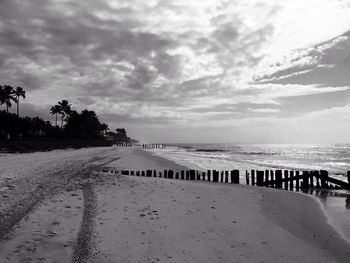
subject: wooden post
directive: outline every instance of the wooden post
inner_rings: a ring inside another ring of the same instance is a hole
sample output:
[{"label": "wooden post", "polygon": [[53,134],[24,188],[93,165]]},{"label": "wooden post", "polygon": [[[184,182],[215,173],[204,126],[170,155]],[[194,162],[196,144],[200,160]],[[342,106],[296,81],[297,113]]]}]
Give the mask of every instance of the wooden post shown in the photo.
[{"label": "wooden post", "polygon": [[148,177],[152,177],[152,170],[147,170],[146,173],[147,178]]},{"label": "wooden post", "polygon": [[168,171],[166,170],[164,170],[164,178],[168,178]]},{"label": "wooden post", "polygon": [[321,170],[320,173],[321,183],[321,187],[325,189],[329,188],[328,187],[328,171],[324,170]]},{"label": "wooden post", "polygon": [[169,179],[173,179],[174,178],[174,174],[173,170],[169,170],[168,173],[168,177]]},{"label": "wooden post", "polygon": [[251,180],[253,187],[255,184],[255,170],[251,170]]},{"label": "wooden post", "polygon": [[308,189],[309,189],[309,172],[305,171],[303,171],[303,175],[302,188],[303,190]]},{"label": "wooden post", "polygon": [[296,186],[295,184],[296,191],[299,191],[300,187],[300,181],[299,183],[300,177],[299,171],[296,171]]},{"label": "wooden post", "polygon": [[313,179],[315,176],[315,171],[310,171],[309,174],[309,189],[313,189],[313,184],[314,180]]},{"label": "wooden post", "polygon": [[224,183],[229,183],[229,171],[225,171],[225,179]]},{"label": "wooden post", "polygon": [[269,170],[265,170],[265,182],[269,181]]},{"label": "wooden post", "polygon": [[205,179],[206,173],[204,172],[202,172],[202,180],[205,181]]},{"label": "wooden post", "polygon": [[285,179],[284,184],[284,189],[287,190],[288,190],[288,183],[290,182],[287,181],[289,177],[289,173],[288,170],[284,170],[284,181]]},{"label": "wooden post", "polygon": [[197,176],[196,180],[200,181],[200,172],[198,171],[196,172]]},{"label": "wooden post", "polygon": [[282,188],[282,170],[277,170],[275,171],[276,183],[276,188]]},{"label": "wooden post", "polygon": [[239,170],[234,170],[232,171],[231,172],[231,183],[235,184],[239,184],[240,182]]},{"label": "wooden post", "polygon": [[[270,180],[273,181],[275,180],[274,173],[274,171],[272,170],[270,170]],[[270,187],[276,187],[275,183],[274,182],[270,184]]]},{"label": "wooden post", "polygon": [[207,181],[211,181],[211,170],[207,170]]},{"label": "wooden post", "polygon": [[185,173],[182,169],[181,171],[181,175],[180,179],[184,180],[185,178]]},{"label": "wooden post", "polygon": [[213,182],[218,182],[219,180],[219,172],[215,170],[213,170]]},{"label": "wooden post", "polygon": [[195,180],[196,179],[195,176],[195,170],[190,170],[190,180]]},{"label": "wooden post", "polygon": [[263,186],[264,180],[264,171],[257,171],[257,181],[256,179],[257,183],[257,186]]},{"label": "wooden post", "polygon": [[247,170],[246,171],[246,185],[249,185],[249,174]]},{"label": "wooden post", "polygon": [[[292,179],[290,182],[289,187],[290,191],[293,191],[294,187],[294,183],[293,183],[295,179]],[[290,178],[293,178],[294,176],[294,171],[290,171]]]}]

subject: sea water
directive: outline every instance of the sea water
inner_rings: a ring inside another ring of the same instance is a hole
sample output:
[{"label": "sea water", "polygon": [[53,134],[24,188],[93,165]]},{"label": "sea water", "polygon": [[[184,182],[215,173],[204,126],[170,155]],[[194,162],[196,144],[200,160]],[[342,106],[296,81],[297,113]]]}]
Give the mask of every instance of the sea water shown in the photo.
[{"label": "sea water", "polygon": [[237,169],[241,171],[241,175],[245,175],[245,170],[249,170],[253,169],[257,170],[276,169],[299,170],[327,170],[329,174],[344,181],[347,171],[350,171],[350,144],[317,145],[303,144],[207,144],[171,144],[165,149],[159,149],[151,150],[156,154],[165,157],[186,166],[197,166],[204,170],[212,169],[221,170],[228,170]]}]

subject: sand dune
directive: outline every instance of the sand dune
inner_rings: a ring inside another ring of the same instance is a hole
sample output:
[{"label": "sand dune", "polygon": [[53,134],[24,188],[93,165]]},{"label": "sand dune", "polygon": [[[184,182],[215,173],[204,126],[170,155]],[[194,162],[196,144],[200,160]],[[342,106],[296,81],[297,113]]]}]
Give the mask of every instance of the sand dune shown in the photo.
[{"label": "sand dune", "polygon": [[[140,177],[124,176],[101,172],[102,169],[182,169],[183,167],[139,149],[121,148],[100,148],[72,151],[61,151],[28,155],[8,155],[0,157],[0,165],[6,168],[0,171],[1,209],[0,226],[1,231],[0,262],[218,262],[348,262],[349,252],[349,244],[327,223],[327,219],[316,200],[309,196],[282,191],[238,185],[231,185]],[[22,160],[23,164],[21,169],[17,163]],[[32,158],[33,162],[26,162],[27,158]]]}]

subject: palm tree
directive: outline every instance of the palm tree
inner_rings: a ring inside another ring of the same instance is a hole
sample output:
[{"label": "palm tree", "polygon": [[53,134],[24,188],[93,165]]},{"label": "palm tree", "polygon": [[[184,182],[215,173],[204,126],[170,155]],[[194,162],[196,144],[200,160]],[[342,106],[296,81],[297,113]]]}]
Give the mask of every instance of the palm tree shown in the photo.
[{"label": "palm tree", "polygon": [[5,102],[5,92],[3,86],[0,85],[0,105],[4,104]]},{"label": "palm tree", "polygon": [[68,100],[63,100],[59,102],[58,103],[58,104],[61,110],[61,113],[60,114],[62,115],[61,120],[61,129],[63,126],[63,122],[65,118],[65,117],[70,115],[72,111],[71,109],[71,105],[68,102]]},{"label": "palm tree", "polygon": [[11,101],[16,102],[16,98],[15,98],[13,89],[12,87],[8,85],[4,85],[0,90],[0,103],[6,105],[6,111],[8,114],[9,109],[12,105]]},{"label": "palm tree", "polygon": [[25,90],[23,88],[19,87],[18,87],[14,90],[13,94],[14,94],[16,98],[17,110],[17,116],[19,116],[19,104],[20,98],[21,96],[24,100],[25,98]]},{"label": "palm tree", "polygon": [[51,115],[55,115],[56,116],[55,123],[56,128],[57,126],[57,120],[58,114],[61,114],[61,107],[59,105],[55,105],[51,107],[50,112]]}]

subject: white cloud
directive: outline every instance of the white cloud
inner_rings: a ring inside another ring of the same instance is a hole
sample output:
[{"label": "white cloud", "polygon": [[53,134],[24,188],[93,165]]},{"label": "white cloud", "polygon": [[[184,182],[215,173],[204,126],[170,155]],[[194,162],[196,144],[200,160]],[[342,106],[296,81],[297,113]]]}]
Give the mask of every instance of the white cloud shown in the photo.
[{"label": "white cloud", "polygon": [[[254,73],[259,76],[272,74],[277,71],[283,70],[295,66],[300,66],[318,63],[318,58],[309,54],[314,50],[320,54],[325,50],[330,48],[339,42],[348,39],[345,36],[337,37],[350,29],[350,7],[347,1],[329,0],[295,0],[291,1],[285,0],[279,0],[275,2],[279,4],[280,9],[272,19],[272,24],[274,29],[274,33],[264,51],[264,58],[259,66],[255,69]],[[318,44],[326,41],[327,43],[319,45]],[[332,42],[327,42],[334,38]]]}]

